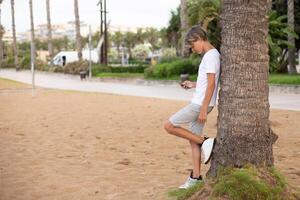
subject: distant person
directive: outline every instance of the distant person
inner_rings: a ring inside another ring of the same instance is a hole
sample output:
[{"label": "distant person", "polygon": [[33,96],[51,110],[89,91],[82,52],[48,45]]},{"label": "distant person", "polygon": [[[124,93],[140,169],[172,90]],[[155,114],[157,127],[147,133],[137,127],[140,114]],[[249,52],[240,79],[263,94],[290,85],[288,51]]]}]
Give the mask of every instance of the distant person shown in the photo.
[{"label": "distant person", "polygon": [[62,65],[65,66],[66,64],[66,56],[62,56]]},{"label": "distant person", "polygon": [[[216,103],[220,70],[220,55],[218,51],[208,40],[206,32],[198,25],[189,29],[185,37],[186,45],[194,52],[200,54],[204,54],[198,70],[197,82],[192,82],[187,80],[181,83],[181,86],[185,89],[196,88],[190,103],[169,118],[169,119],[164,125],[165,130],[169,133],[176,136],[189,140],[192,152],[193,169],[190,175],[184,184],[178,188],[186,189],[194,185],[199,182],[203,181],[200,171],[201,167],[201,150],[202,148],[203,161],[206,165],[209,162],[215,141],[215,138],[207,138],[202,135],[202,131],[207,120],[207,114],[211,112]],[[185,129],[180,126],[184,124],[190,124],[190,130]]]}]

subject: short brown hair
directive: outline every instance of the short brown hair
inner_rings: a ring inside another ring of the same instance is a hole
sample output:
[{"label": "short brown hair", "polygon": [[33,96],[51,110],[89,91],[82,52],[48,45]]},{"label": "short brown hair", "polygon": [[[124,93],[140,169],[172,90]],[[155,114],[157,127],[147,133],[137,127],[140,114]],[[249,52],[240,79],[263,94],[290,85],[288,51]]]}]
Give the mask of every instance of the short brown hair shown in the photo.
[{"label": "short brown hair", "polygon": [[190,46],[192,42],[194,42],[198,40],[199,39],[204,40],[202,41],[206,41],[208,40],[206,32],[204,31],[200,25],[194,25],[196,26],[192,26],[187,32],[185,36],[185,44],[186,46]]}]

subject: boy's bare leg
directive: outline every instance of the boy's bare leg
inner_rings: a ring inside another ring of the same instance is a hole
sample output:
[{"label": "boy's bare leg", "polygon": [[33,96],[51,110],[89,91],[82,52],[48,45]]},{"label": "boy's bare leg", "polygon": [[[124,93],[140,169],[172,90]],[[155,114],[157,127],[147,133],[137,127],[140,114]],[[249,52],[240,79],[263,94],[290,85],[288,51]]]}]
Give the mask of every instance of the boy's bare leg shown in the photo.
[{"label": "boy's bare leg", "polygon": [[193,142],[197,144],[202,144],[204,140],[204,137],[200,136],[198,136],[189,131],[185,129],[180,127],[176,127],[171,124],[171,122],[167,121],[164,125],[165,130],[169,133],[177,136],[188,140]]},{"label": "boy's bare leg", "polygon": [[191,141],[190,142],[190,143],[192,151],[193,170],[193,177],[191,178],[199,178],[199,177],[201,173],[200,174],[201,166],[201,154],[200,150],[201,151],[197,143],[195,143]]}]

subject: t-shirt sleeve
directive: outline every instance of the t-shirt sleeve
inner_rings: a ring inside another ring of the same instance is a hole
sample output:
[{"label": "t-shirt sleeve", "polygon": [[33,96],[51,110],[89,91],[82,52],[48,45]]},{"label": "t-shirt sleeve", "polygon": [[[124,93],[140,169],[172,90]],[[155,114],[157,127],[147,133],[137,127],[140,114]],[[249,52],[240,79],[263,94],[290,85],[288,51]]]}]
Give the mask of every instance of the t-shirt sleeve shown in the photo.
[{"label": "t-shirt sleeve", "polygon": [[220,66],[220,58],[219,54],[212,53],[214,54],[207,55],[207,57],[205,59],[205,72],[208,73],[217,73]]}]

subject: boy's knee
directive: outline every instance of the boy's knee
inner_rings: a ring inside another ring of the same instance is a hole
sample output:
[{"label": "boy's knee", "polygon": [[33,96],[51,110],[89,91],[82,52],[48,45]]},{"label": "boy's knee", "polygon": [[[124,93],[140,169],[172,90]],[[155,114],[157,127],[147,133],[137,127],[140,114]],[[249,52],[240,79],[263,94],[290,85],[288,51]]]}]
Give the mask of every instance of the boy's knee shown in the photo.
[{"label": "boy's knee", "polygon": [[172,123],[170,121],[166,121],[164,124],[164,128],[169,134],[171,132],[174,127]]}]

